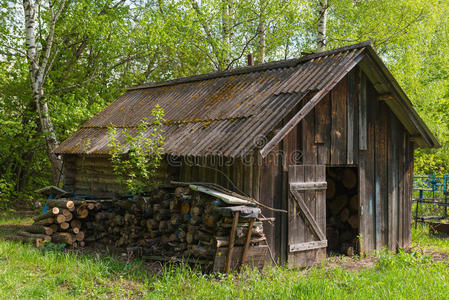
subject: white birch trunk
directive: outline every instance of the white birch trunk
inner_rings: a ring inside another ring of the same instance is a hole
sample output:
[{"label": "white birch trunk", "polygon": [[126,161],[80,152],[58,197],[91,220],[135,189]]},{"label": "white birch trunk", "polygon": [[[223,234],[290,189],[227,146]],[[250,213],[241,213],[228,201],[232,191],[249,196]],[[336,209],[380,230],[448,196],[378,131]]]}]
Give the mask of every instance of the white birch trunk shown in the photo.
[{"label": "white birch trunk", "polygon": [[327,24],[327,20],[328,4],[328,0],[319,0],[319,11],[318,9],[319,17],[317,27],[317,52],[321,52],[325,50],[327,36],[326,38]]},{"label": "white birch trunk", "polygon": [[[62,165],[60,161],[53,152],[58,145],[58,141],[50,117],[47,103],[44,99],[44,92],[43,88],[47,64],[51,53],[51,49],[53,42],[54,26],[58,15],[54,16],[52,13],[49,35],[47,39],[47,48],[40,64],[39,59],[40,54],[37,49],[36,42],[36,6],[31,0],[24,0],[23,5],[25,20],[25,32],[26,38],[27,56],[29,63],[29,68],[30,78],[33,95],[33,99],[35,102],[40,122],[40,127],[45,139],[47,154],[52,167],[53,181],[56,184],[60,176],[60,172]],[[64,3],[62,3],[63,8]]]}]

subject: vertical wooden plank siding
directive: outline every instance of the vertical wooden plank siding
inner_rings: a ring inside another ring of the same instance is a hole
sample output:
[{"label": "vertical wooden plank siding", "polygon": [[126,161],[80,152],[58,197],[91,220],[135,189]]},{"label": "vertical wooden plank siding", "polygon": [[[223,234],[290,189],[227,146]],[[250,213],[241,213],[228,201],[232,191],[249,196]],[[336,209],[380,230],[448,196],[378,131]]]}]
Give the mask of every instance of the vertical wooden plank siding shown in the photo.
[{"label": "vertical wooden plank siding", "polygon": [[315,142],[317,149],[317,163],[323,165],[330,163],[330,147],[331,115],[331,107],[330,98],[331,92],[325,96],[323,100],[315,107]]},{"label": "vertical wooden plank siding", "polygon": [[408,148],[407,152],[408,174],[406,174],[407,181],[408,181],[406,193],[406,197],[405,202],[406,200],[405,215],[405,227],[404,242],[406,247],[410,246],[411,240],[411,222],[412,196],[413,180],[414,158],[414,146],[408,137],[407,142]]},{"label": "vertical wooden plank siding", "polygon": [[366,77],[360,70],[360,77],[359,75],[360,80],[359,89],[359,104],[358,102],[359,108],[359,149],[363,151],[363,150],[367,150],[368,145],[367,136],[368,136],[367,131],[367,108],[366,110],[367,104],[367,86],[366,88],[367,81]]},{"label": "vertical wooden plank siding", "polygon": [[355,88],[355,75],[353,71],[348,74],[347,85],[347,128],[346,133],[347,131],[347,159],[346,163],[350,165],[354,164],[354,137],[357,138],[354,134],[354,130],[355,100],[354,101],[356,89]]},{"label": "vertical wooden plank siding", "polygon": [[[299,208],[296,202],[290,199],[288,202],[288,245],[302,243],[306,241],[304,233],[306,229],[303,222],[297,219],[302,217],[299,214]],[[304,181],[305,177],[303,168],[290,168],[288,172],[289,182],[299,181]],[[288,258],[289,266],[296,262],[298,254],[288,252]],[[302,197],[304,197],[306,193],[301,192]],[[302,257],[297,259],[303,259]]]},{"label": "vertical wooden plank siding", "polygon": [[397,151],[398,135],[399,127],[396,121],[396,118],[391,111],[388,111],[388,143],[387,141],[388,149],[388,155],[387,159],[388,163],[388,199],[387,203],[388,215],[388,248],[391,250],[397,250],[397,232],[398,228],[397,224],[398,196],[398,164],[397,157],[398,159]]},{"label": "vertical wooden plank siding", "polygon": [[346,120],[347,116],[346,109],[347,111],[347,101],[346,84],[347,82],[346,77],[337,85],[332,92],[332,97],[331,101],[332,113],[331,144],[331,165],[346,164],[347,156],[347,124]]},{"label": "vertical wooden plank siding", "polygon": [[[365,218],[361,219],[361,226],[364,227],[365,237],[364,236],[365,249],[369,252],[375,248],[375,212],[376,214],[375,205],[375,133],[376,107],[375,101],[370,101],[365,108],[368,120],[366,121],[367,125],[367,142],[369,146],[366,151],[360,151],[364,153],[365,164],[364,177],[360,179],[364,181],[365,196],[364,203]],[[374,89],[370,86],[369,94],[374,93]],[[365,89],[369,89],[366,85]]]},{"label": "vertical wooden plank siding", "polygon": [[359,160],[359,105],[359,99],[360,91],[359,93],[360,85],[360,72],[359,68],[357,68],[352,71],[354,74],[354,90],[355,88],[353,100],[354,98],[354,104],[353,133],[353,142],[354,164],[358,164]]},{"label": "vertical wooden plank siding", "polygon": [[[275,202],[274,202],[276,190],[275,184],[278,173],[276,158],[279,151],[279,145],[277,145],[270,153],[267,157],[263,159],[262,164],[260,170],[259,201],[264,204],[270,207],[275,207]],[[276,253],[275,230],[276,222],[269,223],[267,221],[264,225],[264,232],[267,238],[267,242],[273,253],[276,259],[278,259],[278,253]],[[270,210],[262,209],[262,214],[266,217],[275,217],[274,213]]]},{"label": "vertical wooden plank siding", "polygon": [[[290,195],[288,205],[288,244],[292,245],[310,242],[320,240],[317,236],[313,234],[311,229],[295,199],[295,196]],[[325,190],[309,190],[307,191],[296,191],[295,195],[299,197],[304,202],[312,217],[323,232],[325,231]],[[312,182],[320,182],[325,181],[325,167],[322,165],[302,165],[298,166],[289,166],[288,176],[291,183]],[[291,267],[301,267],[314,265],[326,257],[326,248],[319,248],[317,249],[288,252],[288,265]]]},{"label": "vertical wooden plank siding", "polygon": [[315,143],[315,114],[312,112],[305,117],[301,123],[302,125],[302,136],[303,154],[302,152],[303,158],[303,164],[317,164],[317,146]]}]

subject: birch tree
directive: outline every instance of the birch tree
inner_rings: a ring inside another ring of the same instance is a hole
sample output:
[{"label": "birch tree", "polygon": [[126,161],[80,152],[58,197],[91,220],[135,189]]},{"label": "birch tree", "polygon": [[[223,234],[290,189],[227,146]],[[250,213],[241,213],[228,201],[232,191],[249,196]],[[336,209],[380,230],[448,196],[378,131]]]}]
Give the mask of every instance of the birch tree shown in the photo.
[{"label": "birch tree", "polygon": [[326,42],[327,20],[328,9],[329,7],[328,0],[319,0],[318,11],[317,33],[317,52],[321,52],[325,50],[326,46]]},{"label": "birch tree", "polygon": [[23,4],[26,46],[26,55],[29,66],[30,80],[32,92],[40,123],[40,127],[45,139],[47,154],[51,165],[53,177],[53,183],[57,183],[62,168],[62,164],[60,160],[53,152],[55,148],[59,145],[56,135],[49,113],[48,103],[45,99],[44,90],[44,84],[54,61],[50,59],[58,54],[53,50],[55,29],[57,23],[66,6],[66,0],[62,0],[58,2],[49,2],[48,9],[50,13],[50,17],[48,31],[45,41],[45,46],[39,50],[36,40],[36,17],[38,4],[30,0],[24,0]]}]

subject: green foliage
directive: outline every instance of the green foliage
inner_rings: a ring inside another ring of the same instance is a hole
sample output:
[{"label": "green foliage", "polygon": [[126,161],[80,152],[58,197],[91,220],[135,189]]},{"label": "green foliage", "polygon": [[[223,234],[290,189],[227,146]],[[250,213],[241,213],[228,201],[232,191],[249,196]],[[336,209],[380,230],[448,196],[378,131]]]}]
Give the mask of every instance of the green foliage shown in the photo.
[{"label": "green foliage", "polygon": [[[155,176],[163,155],[163,151],[162,147],[164,142],[163,131],[162,127],[164,120],[164,111],[157,103],[150,114],[152,115],[151,126],[145,118],[135,129],[131,130],[124,128],[118,135],[117,128],[112,126],[108,128],[108,134],[111,159],[113,166],[114,173],[118,176],[119,180],[125,185],[132,194],[140,194],[148,191],[156,185]],[[122,142],[120,137],[124,138]]]},{"label": "green foliage", "polygon": [[[82,124],[119,96],[127,87],[145,82],[153,82],[238,67],[246,65],[246,54],[253,53],[257,59],[262,50],[259,24],[265,24],[265,62],[301,56],[301,52],[314,51],[316,41],[317,1],[287,0],[224,1],[218,0],[195,1],[191,0],[146,1],[82,0],[68,2],[55,30],[55,50],[51,57],[53,64],[44,86],[45,98],[49,105],[51,117],[59,140],[65,139]],[[374,46],[430,128],[442,143],[441,150],[416,150],[416,173],[449,173],[449,44],[449,5],[447,1],[435,0],[398,1],[384,0],[329,0],[328,49],[370,39],[374,39]],[[0,7],[0,124],[0,198],[3,204],[10,199],[28,199],[36,188],[49,184],[51,175],[43,137],[40,132],[36,109],[33,105],[27,61],[21,53],[24,49],[22,1],[3,1]],[[37,40],[40,47],[45,48],[51,17],[49,1],[39,1],[38,32]]]}]

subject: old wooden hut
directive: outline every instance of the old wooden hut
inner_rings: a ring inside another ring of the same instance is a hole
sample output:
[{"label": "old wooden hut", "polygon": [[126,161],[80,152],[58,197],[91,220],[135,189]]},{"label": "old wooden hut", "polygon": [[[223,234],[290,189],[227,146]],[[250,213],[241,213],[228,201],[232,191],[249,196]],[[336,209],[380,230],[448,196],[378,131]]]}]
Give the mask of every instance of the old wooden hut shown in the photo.
[{"label": "old wooden hut", "polygon": [[[67,190],[87,194],[108,194],[121,191],[109,162],[107,128],[112,125],[131,130],[145,117],[151,117],[151,111],[156,103],[164,108],[166,116],[164,149],[167,157],[161,172],[163,180],[178,180],[186,182],[213,182],[253,198],[268,207],[287,211],[288,213],[263,208],[264,217],[274,217],[275,221],[266,223],[264,227],[272,252],[278,260],[293,266],[311,265],[326,255],[326,247],[336,250],[342,249],[342,241],[357,242],[354,251],[368,252],[385,246],[393,250],[410,245],[411,200],[413,164],[413,152],[416,147],[438,147],[439,144],[412,106],[410,101],[368,42],[293,59],[232,70],[133,87],[84,125],[57,148],[56,153],[64,155],[64,186]],[[343,221],[352,225],[348,231]]]}]

